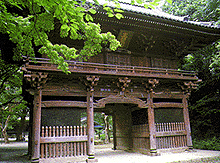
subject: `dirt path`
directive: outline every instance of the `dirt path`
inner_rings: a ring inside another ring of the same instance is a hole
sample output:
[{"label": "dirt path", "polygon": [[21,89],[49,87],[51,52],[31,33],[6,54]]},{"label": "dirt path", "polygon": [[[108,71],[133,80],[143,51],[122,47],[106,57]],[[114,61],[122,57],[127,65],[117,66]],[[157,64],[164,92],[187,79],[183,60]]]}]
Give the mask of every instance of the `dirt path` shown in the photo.
[{"label": "dirt path", "polygon": [[[192,151],[194,152],[171,153],[162,153],[161,156],[157,156],[153,157],[137,153],[131,153],[120,150],[111,150],[111,145],[98,145],[100,146],[96,146],[96,155],[95,155],[98,160],[98,163],[123,163],[121,162],[130,163],[184,163],[220,163],[220,151],[196,150]],[[30,163],[27,156],[23,155],[28,153],[27,152],[27,142],[11,142],[10,144],[6,144],[0,143],[0,163]]]},{"label": "dirt path", "polygon": [[0,143],[0,163],[28,163],[30,162],[25,154],[27,154],[27,142],[11,142],[8,144]]}]

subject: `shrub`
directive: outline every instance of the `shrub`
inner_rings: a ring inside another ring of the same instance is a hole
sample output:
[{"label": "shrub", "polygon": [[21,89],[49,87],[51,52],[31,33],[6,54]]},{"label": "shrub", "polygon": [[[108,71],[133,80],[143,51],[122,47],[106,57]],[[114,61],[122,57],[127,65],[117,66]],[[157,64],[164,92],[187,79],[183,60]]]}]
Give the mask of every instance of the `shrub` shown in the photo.
[{"label": "shrub", "polygon": [[193,144],[194,148],[198,149],[211,150],[219,150],[220,152],[220,139],[215,137],[211,138],[210,138],[203,140],[194,139],[193,142]]}]

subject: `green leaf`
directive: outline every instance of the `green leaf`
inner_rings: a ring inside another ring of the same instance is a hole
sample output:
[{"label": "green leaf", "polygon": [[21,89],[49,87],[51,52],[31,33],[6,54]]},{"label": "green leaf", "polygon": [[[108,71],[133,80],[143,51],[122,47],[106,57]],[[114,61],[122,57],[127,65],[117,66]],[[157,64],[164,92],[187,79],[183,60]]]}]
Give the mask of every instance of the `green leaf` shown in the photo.
[{"label": "green leaf", "polygon": [[115,15],[117,19],[125,18],[124,17],[122,14],[118,13]]},{"label": "green leaf", "polygon": [[61,30],[65,30],[69,28],[68,27],[67,24],[63,24],[61,27]]},{"label": "green leaf", "polygon": [[109,7],[103,7],[105,8],[102,8],[108,12],[112,12],[113,14],[113,10]]},{"label": "green leaf", "polygon": [[88,21],[93,21],[93,19],[91,15],[90,14],[86,14],[85,19]]},{"label": "green leaf", "polygon": [[143,0],[137,0],[135,1],[139,4],[142,4],[143,2]]},{"label": "green leaf", "polygon": [[96,14],[96,10],[92,9],[89,9],[89,12],[92,14]]},{"label": "green leaf", "polygon": [[118,9],[114,9],[114,12],[118,12],[123,13],[125,11]]},{"label": "green leaf", "polygon": [[172,0],[165,0],[170,4],[172,4]]},{"label": "green leaf", "polygon": [[114,17],[114,14],[110,13],[106,13],[108,14],[108,17]]},{"label": "green leaf", "polygon": [[150,9],[155,9],[155,7],[153,5],[149,4],[144,4],[144,7],[147,9],[152,8]]},{"label": "green leaf", "polygon": [[150,5],[154,6],[158,6],[160,4],[156,2],[150,2]]},{"label": "green leaf", "polygon": [[81,7],[77,7],[76,10],[78,12],[84,12],[85,10],[85,8]]}]

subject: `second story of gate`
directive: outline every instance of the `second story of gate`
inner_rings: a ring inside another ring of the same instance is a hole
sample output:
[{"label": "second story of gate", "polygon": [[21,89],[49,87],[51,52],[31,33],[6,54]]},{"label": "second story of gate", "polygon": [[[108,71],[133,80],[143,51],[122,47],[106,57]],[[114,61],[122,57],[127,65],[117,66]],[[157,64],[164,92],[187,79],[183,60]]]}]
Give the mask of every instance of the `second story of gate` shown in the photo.
[{"label": "second story of gate", "polygon": [[[121,46],[117,51],[112,51],[106,48],[103,48],[102,52],[94,56],[81,60],[79,59],[68,61],[69,67],[69,72],[74,73],[106,75],[127,76],[140,77],[159,78],[183,80],[198,80],[195,73],[186,71],[180,70],[180,66],[184,56],[185,56],[211,44],[215,41],[220,38],[220,33],[219,28],[208,26],[208,23],[203,23],[184,21],[185,18],[168,15],[156,10],[148,10],[141,7],[135,6],[128,4],[122,4],[124,18],[120,19],[109,17],[101,8],[93,17],[95,23],[101,24],[102,33],[110,31],[121,42]],[[24,68],[30,71],[44,71],[51,72],[62,71],[57,69],[57,65],[52,64],[46,56],[42,55],[35,59],[25,58],[26,62]],[[82,48],[84,42],[80,41],[75,41],[68,39],[59,38],[59,29],[51,31],[51,38],[52,43],[57,44],[61,42],[71,47],[75,47]]]}]

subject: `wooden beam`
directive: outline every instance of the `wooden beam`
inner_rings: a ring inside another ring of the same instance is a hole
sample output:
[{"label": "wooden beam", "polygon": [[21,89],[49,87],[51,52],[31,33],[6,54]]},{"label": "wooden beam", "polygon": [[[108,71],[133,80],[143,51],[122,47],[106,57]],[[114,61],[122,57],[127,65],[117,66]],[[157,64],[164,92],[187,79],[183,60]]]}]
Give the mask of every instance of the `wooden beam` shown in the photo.
[{"label": "wooden beam", "polygon": [[183,94],[181,93],[172,93],[172,92],[169,94],[167,94],[163,92],[157,92],[153,94],[153,98],[167,98],[178,99],[182,99],[183,98]]},{"label": "wooden beam", "polygon": [[185,131],[171,131],[167,132],[156,132],[156,137],[160,137],[171,136],[186,135],[188,133]]},{"label": "wooden beam", "polygon": [[83,108],[87,108],[87,102],[75,101],[42,101],[42,105],[40,106],[45,107],[76,107]]},{"label": "wooden beam", "polygon": [[65,136],[63,137],[41,137],[40,139],[40,143],[55,143],[70,142],[86,142],[88,138],[87,136],[71,136],[65,137]]},{"label": "wooden beam", "polygon": [[159,103],[154,103],[153,106],[155,108],[168,107],[179,108],[183,108],[183,104],[182,103],[168,102],[157,102]]}]

